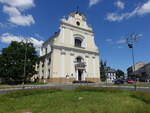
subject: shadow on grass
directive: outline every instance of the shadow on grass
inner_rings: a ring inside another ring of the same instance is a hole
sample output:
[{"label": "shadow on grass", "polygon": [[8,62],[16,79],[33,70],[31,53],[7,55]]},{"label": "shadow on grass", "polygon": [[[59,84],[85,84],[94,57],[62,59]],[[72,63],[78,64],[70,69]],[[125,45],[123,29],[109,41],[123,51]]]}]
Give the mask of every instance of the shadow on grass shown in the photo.
[{"label": "shadow on grass", "polygon": [[142,101],[147,104],[150,104],[150,92],[139,91],[135,91],[137,92],[134,92],[130,95],[131,97],[139,100]]},{"label": "shadow on grass", "polygon": [[35,90],[31,89],[21,90],[13,92],[10,92],[3,95],[4,97],[11,98],[20,98],[26,96],[35,95],[39,94],[37,95],[42,94],[44,94],[57,92],[62,91],[61,89],[53,88],[49,89],[33,89]]},{"label": "shadow on grass", "polygon": [[81,86],[77,88],[76,87],[75,91],[80,92],[104,92],[117,93],[124,92],[122,90],[114,88],[101,88],[95,87],[85,86]]}]

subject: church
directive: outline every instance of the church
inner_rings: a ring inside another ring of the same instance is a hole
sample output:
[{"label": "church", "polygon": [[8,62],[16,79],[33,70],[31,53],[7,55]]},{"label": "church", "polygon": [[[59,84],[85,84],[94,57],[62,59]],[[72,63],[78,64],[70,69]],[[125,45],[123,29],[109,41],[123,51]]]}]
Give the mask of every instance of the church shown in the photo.
[{"label": "church", "polygon": [[38,72],[36,76],[37,77],[41,80],[50,83],[65,83],[77,81],[79,82],[82,81],[88,81],[97,83],[100,82],[100,67],[99,62],[100,64],[99,57],[99,53],[100,55],[98,48],[95,43],[94,38],[94,34],[91,26],[87,24],[87,20],[84,14],[82,14],[77,11],[70,14],[66,17],[62,17],[60,25],[59,32],[57,32],[45,42],[43,44],[40,51],[40,59],[36,67],[37,72]]}]

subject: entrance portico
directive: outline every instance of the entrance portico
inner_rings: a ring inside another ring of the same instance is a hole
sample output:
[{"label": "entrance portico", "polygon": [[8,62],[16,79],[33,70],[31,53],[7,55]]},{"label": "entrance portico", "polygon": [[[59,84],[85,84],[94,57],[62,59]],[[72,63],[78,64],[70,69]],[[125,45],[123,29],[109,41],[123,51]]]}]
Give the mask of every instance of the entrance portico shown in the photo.
[{"label": "entrance portico", "polygon": [[86,70],[85,66],[86,68],[85,62],[77,62],[77,64],[75,64],[76,80],[79,81],[85,81],[85,73],[86,72],[85,68]]}]

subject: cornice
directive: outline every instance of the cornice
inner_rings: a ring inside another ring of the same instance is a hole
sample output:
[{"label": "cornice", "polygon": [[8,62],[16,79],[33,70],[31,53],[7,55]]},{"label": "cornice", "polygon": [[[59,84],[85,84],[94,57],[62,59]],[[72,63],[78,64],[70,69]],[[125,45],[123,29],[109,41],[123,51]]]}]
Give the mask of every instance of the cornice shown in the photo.
[{"label": "cornice", "polygon": [[77,48],[67,47],[63,46],[53,45],[53,48],[56,49],[63,50],[61,49],[72,51],[80,52],[81,53],[85,53],[92,54],[99,55],[99,52],[95,52],[83,49]]}]

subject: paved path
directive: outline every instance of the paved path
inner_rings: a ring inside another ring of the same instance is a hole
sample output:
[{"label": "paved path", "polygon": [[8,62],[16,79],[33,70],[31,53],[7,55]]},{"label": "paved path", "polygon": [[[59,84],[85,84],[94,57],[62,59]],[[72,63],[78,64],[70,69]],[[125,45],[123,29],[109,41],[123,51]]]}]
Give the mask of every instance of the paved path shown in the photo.
[{"label": "paved path", "polygon": [[[64,85],[60,84],[62,85],[58,84],[49,84],[47,85],[25,85],[25,86],[23,89],[22,87],[16,88],[2,89],[0,89],[0,93],[4,93],[9,92],[20,90],[34,89],[49,88],[58,88],[66,90],[74,89],[78,87],[79,86],[85,86],[89,85],[87,86],[97,87],[112,88],[114,88],[126,90],[134,90],[134,87],[132,86],[109,86],[97,84],[71,84],[73,85],[69,84],[62,84]],[[146,91],[150,92],[150,88],[148,87],[137,87],[137,90],[142,91]]]}]

